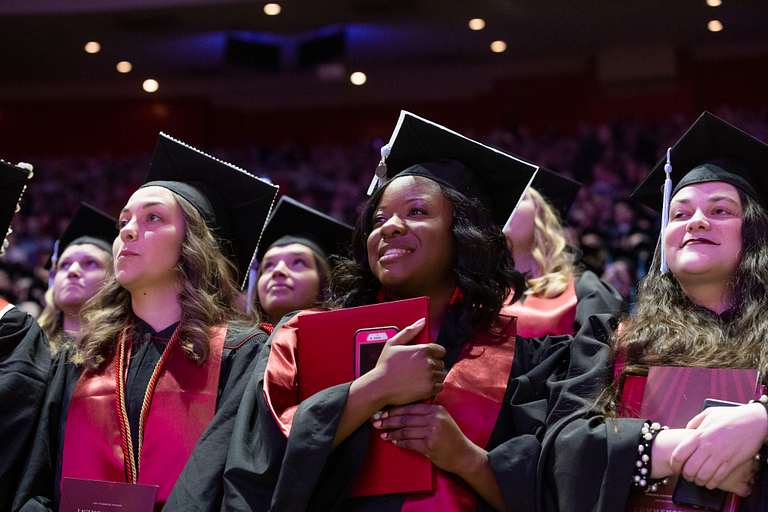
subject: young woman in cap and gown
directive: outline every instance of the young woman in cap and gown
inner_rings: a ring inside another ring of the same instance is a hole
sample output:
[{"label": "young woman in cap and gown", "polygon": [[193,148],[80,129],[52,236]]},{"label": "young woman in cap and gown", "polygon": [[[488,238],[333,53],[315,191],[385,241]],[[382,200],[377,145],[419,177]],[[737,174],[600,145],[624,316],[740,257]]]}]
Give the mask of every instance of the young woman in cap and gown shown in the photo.
[{"label": "young woman in cap and gown", "polygon": [[[44,333],[32,316],[18,309],[0,297],[0,412],[0,501],[0,511],[10,510],[20,473],[31,445],[32,437],[45,394],[46,382],[51,363],[50,349]],[[27,164],[13,165],[0,160],[0,231],[3,235],[0,256],[4,252],[7,242],[6,237],[28,180],[32,177],[32,167]]]},{"label": "young woman in cap and gown", "polygon": [[[536,167],[463,137],[403,111],[386,160],[386,181],[367,202],[353,234],[351,256],[334,271],[334,291],[342,308],[428,295],[431,344],[407,344],[425,324],[420,320],[388,341],[374,369],[352,382],[329,388],[298,403],[296,353],[301,334],[297,326],[302,314],[282,319],[261,355],[238,413],[225,472],[223,510],[472,510],[483,508],[534,510],[537,485],[537,465],[543,431],[558,413],[554,404],[566,400],[573,382],[568,368],[588,368],[587,355],[571,352],[569,337],[534,340],[515,336],[514,319],[499,314],[512,288],[522,290],[523,276],[515,271],[501,227],[510,215],[509,196],[522,196]],[[365,457],[370,429],[377,429],[387,442],[426,455],[436,467],[435,490],[351,498],[347,496]]]},{"label": "young woman in cap and gown", "polygon": [[517,331],[520,336],[535,337],[550,335],[572,334],[579,331],[590,316],[597,314],[610,314],[617,317],[627,306],[620,292],[590,271],[579,272],[573,265],[574,254],[568,250],[561,222],[566,215],[581,185],[559,174],[540,168],[531,187],[527,190],[515,213],[504,228],[504,232],[511,244],[516,269],[526,277],[527,288],[520,299],[504,309],[506,313],[517,317]]},{"label": "young woman in cap and gown", "polygon": [[[768,260],[768,213],[766,209],[768,146],[705,111],[633,193],[641,202],[666,213],[659,196],[667,165],[669,198],[667,223],[650,273],[641,283],[637,311],[614,337],[611,360],[606,349],[597,354],[606,369],[602,383],[582,399],[583,409],[551,429],[545,442],[550,448],[542,462],[546,474],[542,510],[611,512],[624,509],[630,493],[651,489],[672,494],[672,489],[664,489],[666,477],[677,473],[703,487],[725,489],[750,498],[741,501],[740,512],[766,510],[768,499],[763,484],[752,485],[761,462],[755,460],[768,436],[767,398],[739,407],[711,407],[691,420],[686,429],[665,429],[652,418],[616,418],[624,383],[628,375],[647,375],[651,366],[668,366],[758,369],[765,385],[768,354],[766,347]],[[607,363],[616,360],[615,379]]]},{"label": "young woman in cap and gown", "polygon": [[81,329],[80,312],[84,304],[100,290],[104,282],[108,267],[112,265],[112,244],[118,235],[117,220],[83,202],[56,244],[51,259],[51,271],[53,275],[46,297],[46,305],[38,321],[46,334],[53,353],[57,351],[61,344],[76,338]]},{"label": "young woman in cap and gown", "polygon": [[257,253],[258,269],[255,277],[256,289],[251,302],[274,327],[285,314],[295,311],[328,304],[330,297],[331,266],[328,259],[332,255],[344,252],[353,228],[284,195],[279,201],[265,228]]},{"label": "young woman in cap and gown", "polygon": [[113,246],[114,266],[103,288],[83,314],[86,323],[74,351],[62,350],[56,359],[33,450],[16,497],[14,508],[25,510],[57,510],[64,478],[71,478],[159,485],[155,509],[161,509],[200,436],[214,417],[234,415],[250,364],[266,339],[255,318],[246,317],[238,286],[250,265],[262,229],[278,188],[160,133],[147,182],[133,194],[119,216],[120,233]]}]

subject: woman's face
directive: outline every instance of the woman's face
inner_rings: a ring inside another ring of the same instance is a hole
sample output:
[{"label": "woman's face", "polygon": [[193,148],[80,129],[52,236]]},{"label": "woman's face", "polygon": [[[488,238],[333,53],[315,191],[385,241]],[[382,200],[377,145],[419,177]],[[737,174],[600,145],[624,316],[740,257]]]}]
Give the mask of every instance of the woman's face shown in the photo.
[{"label": "woman's face", "polygon": [[107,266],[111,263],[110,254],[97,246],[90,244],[69,245],[59,259],[54,279],[53,290],[54,304],[67,314],[76,314],[85,302],[96,294],[102,286]]},{"label": "woman's face", "polygon": [[266,252],[260,265],[261,274],[257,284],[257,292],[262,309],[266,312],[272,322],[275,323],[286,314],[293,311],[309,308],[314,304],[319,294],[320,278],[314,253],[305,245],[295,243],[282,246],[274,247]]},{"label": "woman's face", "polygon": [[428,178],[407,176],[395,179],[386,188],[373,215],[373,229],[367,240],[368,262],[374,274],[393,298],[408,298],[436,293],[455,288],[455,251],[452,233],[453,213],[453,204],[442,192],[438,184]]},{"label": "woman's face", "polygon": [[670,217],[664,238],[666,259],[672,272],[683,287],[713,283],[727,283],[734,274],[741,260],[741,229],[743,218],[743,210],[738,191],[734,186],[719,181],[687,186],[680,190],[670,201]]},{"label": "woman's face", "polygon": [[507,224],[504,229],[504,233],[513,244],[513,254],[518,256],[524,254],[529,253],[533,250],[535,227],[535,220],[537,211],[536,204],[530,191],[527,191],[514,214]]},{"label": "woman's face", "polygon": [[113,245],[114,266],[117,282],[132,293],[153,288],[175,287],[178,279],[176,267],[180,259],[181,248],[186,232],[186,224],[183,212],[170,191],[164,188],[152,186],[137,190],[131,197],[119,217],[120,233]]}]

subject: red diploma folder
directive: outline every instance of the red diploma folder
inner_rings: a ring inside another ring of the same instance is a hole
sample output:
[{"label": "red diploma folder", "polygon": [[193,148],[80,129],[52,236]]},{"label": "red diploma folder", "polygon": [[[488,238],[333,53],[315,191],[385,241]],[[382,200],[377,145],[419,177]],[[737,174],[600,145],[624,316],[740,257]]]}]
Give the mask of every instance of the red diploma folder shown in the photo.
[{"label": "red diploma folder", "polygon": [[154,510],[158,486],[69,478],[63,478],[59,512],[150,512]]},{"label": "red diploma folder", "polygon": [[[411,344],[426,343],[430,342],[428,317],[429,301],[428,297],[412,299],[299,316],[298,321],[298,355],[299,397],[301,401],[324,389],[353,380],[355,367],[355,335],[360,329],[383,328],[392,326],[402,330],[423,317],[428,321]],[[416,452],[401,449],[379,437],[380,431],[371,428],[369,445],[365,460],[352,490],[349,496],[363,496],[394,493],[434,490],[434,467],[426,457]]]},{"label": "red diploma folder", "polygon": [[[626,378],[622,395],[622,410],[625,416],[645,418],[673,428],[684,428],[690,420],[700,412],[705,399],[711,398],[733,402],[745,403],[761,394],[763,388],[759,384],[759,372],[754,370],[720,369],[677,367],[651,367],[647,378],[635,376]],[[626,510],[627,512],[639,510],[673,512],[696,512],[696,508],[678,505],[672,501],[672,496],[678,476],[672,476],[666,486],[660,486],[658,492],[641,492],[630,494]],[[739,505],[739,497],[730,493],[722,510],[726,512],[737,512]],[[638,411],[636,397],[642,393],[642,402]]]}]

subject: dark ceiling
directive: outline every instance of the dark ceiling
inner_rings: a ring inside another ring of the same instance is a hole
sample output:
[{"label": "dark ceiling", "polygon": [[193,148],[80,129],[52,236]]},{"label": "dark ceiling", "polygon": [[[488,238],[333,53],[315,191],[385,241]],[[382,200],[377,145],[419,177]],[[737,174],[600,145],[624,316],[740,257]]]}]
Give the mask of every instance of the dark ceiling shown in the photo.
[{"label": "dark ceiling", "polygon": [[[282,13],[268,17],[263,10],[264,2],[243,1],[77,0],[2,0],[0,8],[0,99],[13,100],[104,97],[129,99],[148,95],[140,86],[147,77],[160,82],[159,97],[203,97],[215,103],[265,108],[289,105],[328,105],[386,101],[396,98],[468,96],[490,86],[500,76],[555,73],[592,66],[604,80],[639,79],[674,74],[677,58],[683,53],[705,60],[768,54],[768,1],[726,0],[718,7],[709,7],[704,0],[290,0],[281,3]],[[244,65],[226,51],[229,38],[244,42],[252,63]],[[350,84],[347,76],[355,71],[365,72],[369,81],[359,88]],[[485,30],[471,31],[467,21],[478,17],[486,21]],[[123,59],[133,64],[132,72],[120,75],[114,67]],[[99,41],[102,51],[88,55],[83,48],[87,41]],[[508,49],[502,53],[490,52],[490,43],[505,40]],[[721,20],[724,30],[713,34],[706,26],[713,19]],[[322,43],[323,37],[336,35],[328,43],[343,41],[343,46]]]}]

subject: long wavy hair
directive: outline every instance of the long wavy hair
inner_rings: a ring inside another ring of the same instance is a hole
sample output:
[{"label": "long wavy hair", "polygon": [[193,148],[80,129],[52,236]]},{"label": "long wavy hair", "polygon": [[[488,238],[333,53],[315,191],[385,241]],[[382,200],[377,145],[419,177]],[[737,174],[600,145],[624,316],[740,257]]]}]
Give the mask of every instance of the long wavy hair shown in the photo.
[{"label": "long wavy hair", "polygon": [[535,205],[534,228],[534,240],[532,255],[537,264],[537,277],[529,278],[526,293],[551,298],[557,297],[565,291],[571,278],[574,274],[574,255],[567,251],[567,245],[560,219],[556,209],[552,207],[540,193],[532,188],[527,189]]},{"label": "long wavy hair", "polygon": [[[179,329],[179,338],[185,354],[189,359],[201,365],[207,360],[210,350],[210,327],[219,326],[234,322],[236,327],[240,325],[257,325],[261,322],[258,312],[248,315],[244,311],[244,302],[234,278],[237,274],[235,267],[220,251],[219,243],[205,223],[203,218],[191,204],[176,193],[171,192],[182,210],[186,224],[186,233],[181,248],[180,259],[175,269],[178,276],[177,286],[179,291],[178,298],[182,313]],[[72,360],[91,371],[98,371],[108,362],[116,351],[119,335],[123,329],[127,338],[131,338],[134,316],[131,306],[131,294],[116,281],[113,264],[108,269],[104,285],[100,292],[85,304],[82,313],[85,327],[77,343],[77,350]]]},{"label": "long wavy hair", "polygon": [[[467,197],[451,187],[438,183],[443,194],[453,203],[452,234],[456,257],[454,272],[458,288],[464,299],[449,305],[448,315],[454,319],[462,337],[456,343],[462,343],[471,338],[475,331],[490,330],[510,293],[514,290],[513,301],[518,299],[524,288],[524,277],[514,269],[512,255],[500,227],[493,221],[490,211],[476,199]],[[335,301],[344,308],[376,303],[382,285],[372,271],[368,263],[367,240],[373,229],[373,216],[384,192],[392,180],[377,190],[364,205],[353,232],[349,258],[335,258],[335,267],[332,279],[332,288]]]},{"label": "long wavy hair", "polygon": [[[325,260],[321,258],[313,251],[312,253],[318,272],[319,281],[318,292],[313,303],[307,307],[324,307],[330,305],[331,299],[331,269],[329,263]],[[253,294],[252,303],[253,308],[257,310],[265,319],[269,321],[269,314],[266,312],[261,304],[257,289]],[[260,264],[257,273],[257,282],[263,273],[263,268]]]},{"label": "long wavy hair", "polygon": [[627,375],[647,375],[650,366],[678,366],[720,368],[759,369],[765,382],[768,367],[768,301],[766,297],[766,284],[768,280],[768,213],[760,204],[739,190],[743,208],[741,260],[729,285],[733,291],[732,309],[723,318],[693,303],[672,273],[660,274],[660,250],[656,254],[649,275],[640,283],[637,311],[613,337],[614,358],[623,359],[623,369],[605,397],[604,409],[608,412],[618,411],[621,388]]},{"label": "long wavy hair", "polygon": [[60,308],[55,304],[54,297],[54,290],[51,286],[46,292],[44,296],[46,304],[37,321],[43,331],[48,339],[52,354],[56,353],[62,342],[63,320],[63,314]]}]

